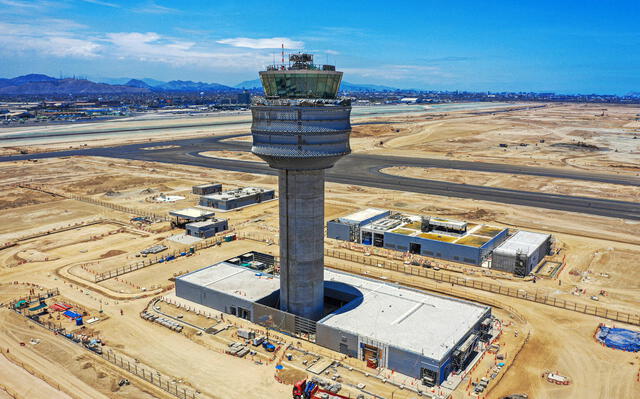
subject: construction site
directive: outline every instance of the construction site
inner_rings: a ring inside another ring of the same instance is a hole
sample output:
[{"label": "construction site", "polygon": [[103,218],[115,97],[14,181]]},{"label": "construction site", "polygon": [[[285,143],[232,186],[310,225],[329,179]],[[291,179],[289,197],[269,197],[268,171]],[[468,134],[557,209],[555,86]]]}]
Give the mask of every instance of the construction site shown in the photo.
[{"label": "construction site", "polygon": [[[290,63],[266,67],[260,74],[266,96],[253,99],[250,123],[181,129],[177,138],[149,135],[171,130],[172,121],[105,121],[142,132],[107,137],[84,135],[73,129],[100,129],[102,125],[56,127],[56,132],[75,131],[66,138],[28,144],[29,154],[2,156],[0,202],[0,398],[169,398],[192,399],[252,398],[455,399],[482,398],[640,398],[640,268],[636,267],[640,256],[640,161],[638,107],[572,104],[483,104],[481,111],[470,105],[446,112],[405,108],[384,114],[365,114],[336,93],[343,74],[332,65],[316,65],[310,54],[293,54]],[[87,143],[83,153],[55,151]],[[376,167],[357,167],[366,160],[379,162]],[[576,144],[585,141],[599,149]]]}]

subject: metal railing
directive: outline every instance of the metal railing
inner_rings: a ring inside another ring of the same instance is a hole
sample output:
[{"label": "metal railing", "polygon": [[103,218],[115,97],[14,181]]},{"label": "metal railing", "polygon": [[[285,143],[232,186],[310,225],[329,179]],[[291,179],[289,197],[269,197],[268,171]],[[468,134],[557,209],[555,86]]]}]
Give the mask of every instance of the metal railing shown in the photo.
[{"label": "metal railing", "polygon": [[194,251],[196,251],[218,245],[222,244],[224,241],[222,237],[211,240],[206,240],[195,244],[187,248],[180,249],[162,256],[158,256],[152,259],[148,258],[138,262],[100,273],[94,275],[94,281],[96,283],[123,275],[158,263],[166,261],[167,256],[172,256],[177,259],[182,253],[189,252],[190,248],[194,248]]},{"label": "metal railing", "polygon": [[22,315],[28,320],[51,331],[54,331],[58,337],[62,337],[82,346],[90,352],[108,361],[119,368],[145,380],[156,386],[166,392],[180,399],[196,399],[200,397],[194,390],[182,387],[173,379],[161,375],[161,373],[148,367],[127,358],[125,356],[114,353],[112,349],[99,353],[84,346],[75,334],[66,334],[65,328],[59,323],[35,320],[23,314]]},{"label": "metal railing", "polygon": [[148,367],[143,366],[138,363],[130,361],[129,359],[118,355],[109,350],[102,353],[100,356],[107,361],[123,370],[133,374],[156,386],[166,392],[180,399],[197,399],[196,392],[190,389],[184,387],[180,387],[174,380],[167,377],[162,376],[159,372]]}]

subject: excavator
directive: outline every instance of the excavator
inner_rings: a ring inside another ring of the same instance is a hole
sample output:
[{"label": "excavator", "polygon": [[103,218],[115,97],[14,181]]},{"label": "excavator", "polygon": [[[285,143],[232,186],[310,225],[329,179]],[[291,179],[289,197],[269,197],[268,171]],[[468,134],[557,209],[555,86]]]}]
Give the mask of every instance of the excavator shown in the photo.
[{"label": "excavator", "polygon": [[332,398],[345,399],[349,399],[349,397],[330,392],[319,387],[314,381],[300,380],[294,384],[292,391],[292,395],[293,399],[317,399],[321,398],[315,394],[325,393],[327,394]]},{"label": "excavator", "polygon": [[294,384],[293,389],[292,395],[293,399],[315,399],[315,394],[319,388],[313,381],[307,382],[307,380],[300,380]]}]

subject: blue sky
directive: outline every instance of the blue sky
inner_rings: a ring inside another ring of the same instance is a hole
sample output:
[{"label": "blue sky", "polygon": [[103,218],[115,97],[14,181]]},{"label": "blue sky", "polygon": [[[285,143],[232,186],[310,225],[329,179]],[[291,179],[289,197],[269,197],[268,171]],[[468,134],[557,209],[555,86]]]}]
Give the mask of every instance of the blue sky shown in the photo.
[{"label": "blue sky", "polygon": [[99,0],[0,0],[0,77],[10,77],[30,73],[84,75],[94,79],[102,77],[125,77],[192,80],[232,84],[256,78],[259,70],[278,57],[281,42],[291,51],[302,49],[315,53],[317,61],[335,63],[349,82],[392,85],[396,87],[441,90],[508,91],[551,91],[561,93],[604,93],[621,94],[640,91],[640,1],[575,0],[537,1],[394,1],[264,1],[186,1],[152,0],[136,1]]}]

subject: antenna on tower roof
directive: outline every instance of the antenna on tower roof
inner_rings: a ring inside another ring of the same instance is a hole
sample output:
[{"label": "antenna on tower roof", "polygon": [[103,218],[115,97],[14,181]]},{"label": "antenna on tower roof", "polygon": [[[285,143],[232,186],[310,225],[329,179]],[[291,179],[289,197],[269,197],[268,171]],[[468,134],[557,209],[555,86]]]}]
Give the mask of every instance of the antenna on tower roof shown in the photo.
[{"label": "antenna on tower roof", "polygon": [[284,68],[285,61],[284,54],[284,43],[282,43],[281,46],[282,50],[281,51],[281,60],[282,68]]}]

